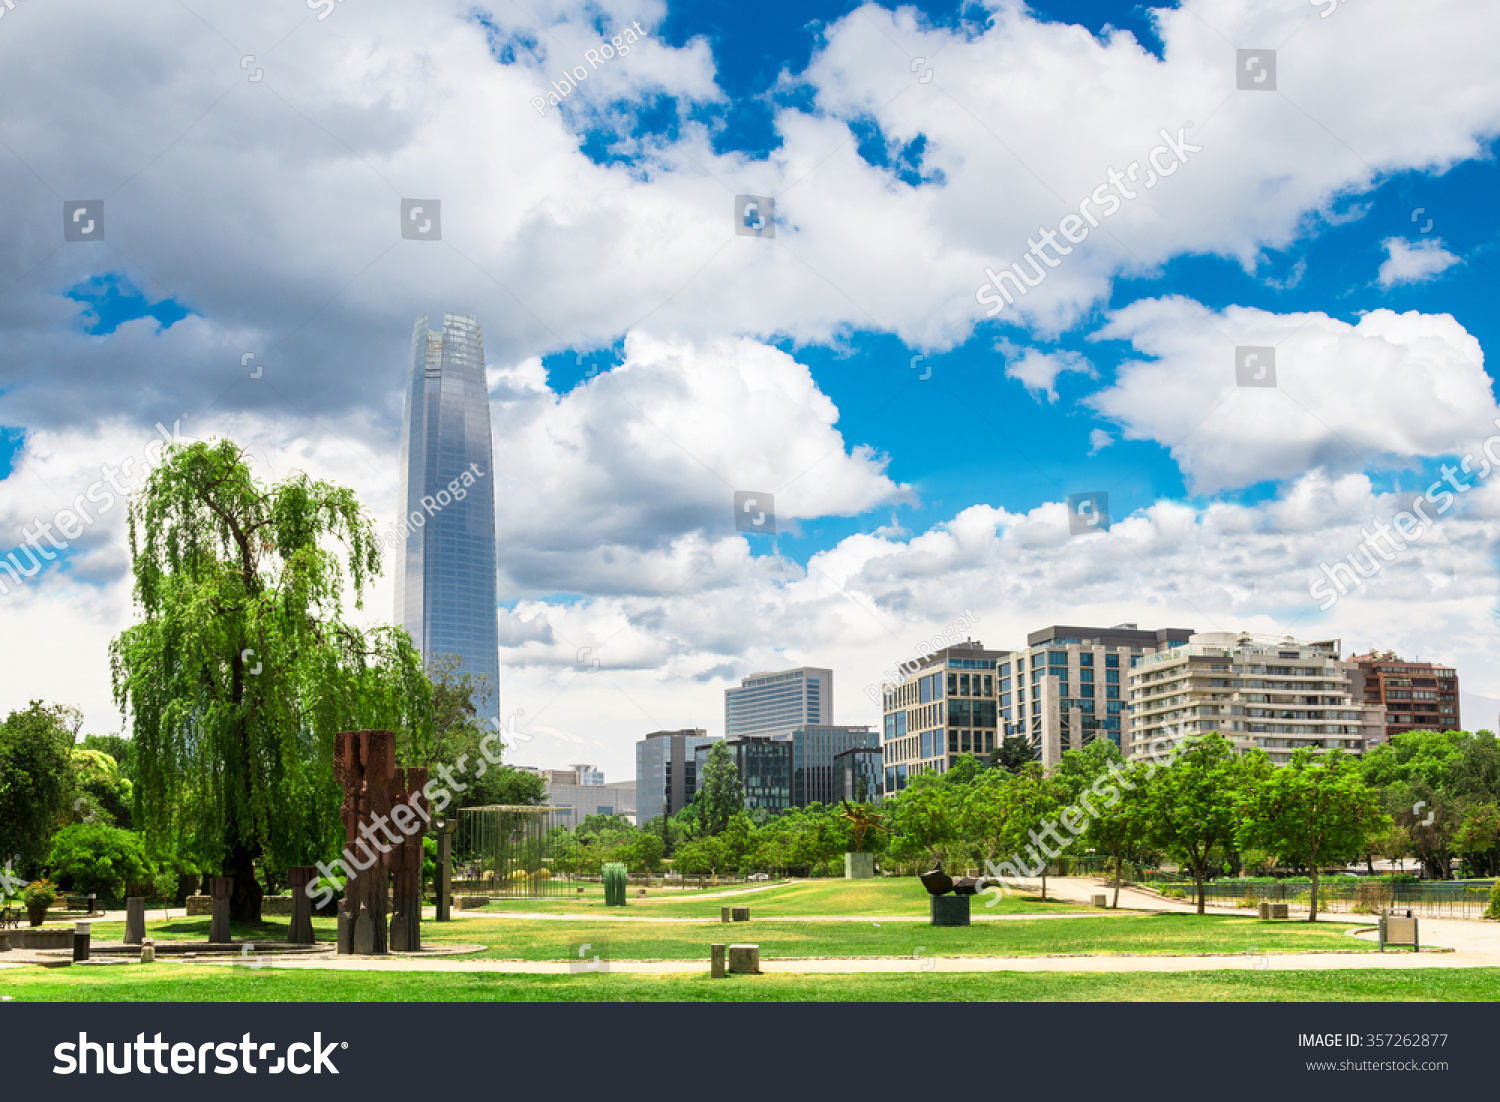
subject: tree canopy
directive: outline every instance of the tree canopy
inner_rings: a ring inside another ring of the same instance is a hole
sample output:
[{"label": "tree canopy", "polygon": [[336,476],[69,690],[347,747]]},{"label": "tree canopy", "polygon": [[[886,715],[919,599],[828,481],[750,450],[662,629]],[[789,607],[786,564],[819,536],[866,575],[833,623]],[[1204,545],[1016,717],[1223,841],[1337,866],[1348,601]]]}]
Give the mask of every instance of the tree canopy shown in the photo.
[{"label": "tree canopy", "polygon": [[336,731],[369,728],[395,729],[403,764],[424,764],[430,753],[431,689],[419,655],[403,629],[358,627],[343,618],[346,586],[358,607],[381,562],[375,525],[350,490],[296,473],[268,487],[258,482],[241,448],[227,441],[169,446],[129,506],[129,530],[135,598],[142,621],[118,635],[111,647],[115,696],[132,729],[139,822],[150,847],[173,848],[199,864],[236,877],[230,912],[238,919],[258,919],[261,892],[254,875],[258,857],[275,870],[321,858],[336,840],[340,792],[332,773],[332,742]]}]

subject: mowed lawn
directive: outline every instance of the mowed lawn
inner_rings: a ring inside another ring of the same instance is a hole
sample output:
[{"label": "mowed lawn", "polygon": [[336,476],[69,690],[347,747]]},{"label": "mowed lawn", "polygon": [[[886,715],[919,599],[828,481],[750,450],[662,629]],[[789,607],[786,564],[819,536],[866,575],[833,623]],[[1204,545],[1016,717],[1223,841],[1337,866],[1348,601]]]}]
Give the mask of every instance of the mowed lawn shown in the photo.
[{"label": "mowed lawn", "polygon": [[751,942],[759,945],[763,959],[943,956],[995,956],[1244,953],[1248,952],[1375,951],[1374,944],[1347,936],[1348,925],[1340,923],[1263,922],[1252,917],[1180,914],[1142,915],[1123,914],[1013,920],[947,929],[918,923],[863,920],[792,922],[769,919],[726,925],[716,921],[667,923],[509,918],[477,918],[423,933],[430,943],[478,943],[486,945],[485,958],[534,961],[576,960],[580,946],[590,944],[590,957],[606,946],[609,960],[707,960],[711,942]]},{"label": "mowed lawn", "polygon": [[[748,923],[724,924],[716,920],[624,921],[614,917],[554,919],[479,915],[446,924],[424,923],[423,938],[428,945],[483,945],[476,958],[560,962],[577,959],[581,945],[591,945],[588,956],[602,955],[614,960],[707,960],[710,943],[754,942],[765,959],[932,957],[936,956],[1139,955],[1332,951],[1373,952],[1374,943],[1349,937],[1350,923],[1264,922],[1256,918],[1228,915],[1102,913],[1074,908],[1077,917],[1023,918],[952,928],[935,927],[923,922],[890,922],[879,918],[802,921],[752,918]],[[207,940],[208,918],[184,918],[148,922],[148,933],[159,940]],[[273,918],[254,926],[236,926],[232,932],[241,940],[281,941],[286,938],[286,920]],[[124,936],[121,924],[100,924],[95,933],[104,941]],[[321,943],[333,941],[333,923],[319,919],[314,924]]]},{"label": "mowed lawn", "polygon": [[[535,899],[499,899],[488,905],[483,911],[618,914],[649,916],[718,918],[722,906],[750,906],[752,916],[927,916],[930,912],[930,897],[916,877],[895,877],[855,881],[835,880],[797,881],[745,893],[738,887],[719,890],[727,894],[683,892],[673,889],[649,889],[646,898],[637,897],[633,887],[626,908],[605,908],[602,892],[596,885],[587,886],[584,895]],[[1052,901],[1042,902],[1035,896],[1010,895],[989,906],[994,895],[974,897],[971,910],[975,916],[1095,910],[1090,907]]]},{"label": "mowed lawn", "polygon": [[867,1001],[940,1002],[1167,1001],[1216,1002],[1397,1002],[1500,1001],[1500,968],[1292,972],[1220,971],[1190,974],[968,973],[877,975],[761,975],[712,980],[707,975],[678,977],[607,975],[509,976],[486,974],[386,973],[321,970],[253,970],[239,967],[129,964],[92,969],[0,969],[0,994],[21,1002],[129,1001],[134,1002],[657,1002],[858,1002]]}]

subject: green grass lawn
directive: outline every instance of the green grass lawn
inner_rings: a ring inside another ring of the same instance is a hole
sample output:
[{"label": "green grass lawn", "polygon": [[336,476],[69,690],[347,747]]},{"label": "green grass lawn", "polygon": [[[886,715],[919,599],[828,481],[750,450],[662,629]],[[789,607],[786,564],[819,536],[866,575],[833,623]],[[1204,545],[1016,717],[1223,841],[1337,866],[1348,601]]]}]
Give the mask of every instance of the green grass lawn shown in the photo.
[{"label": "green grass lawn", "polygon": [[1424,969],[1407,971],[1211,972],[1192,974],[1127,974],[1027,973],[856,975],[762,975],[713,980],[705,976],[666,977],[611,975],[513,976],[473,974],[384,973],[265,969],[260,971],[234,967],[127,964],[96,969],[0,969],[0,993],[18,1001],[273,1002],[701,1001],[809,1002],[836,1001],[1191,1001],[1195,1002],[1500,1001],[1500,969]]},{"label": "green grass lawn", "polygon": [[1057,954],[1136,954],[1338,950],[1374,951],[1375,945],[1346,936],[1347,924],[1270,922],[1242,916],[1166,914],[1105,916],[988,923],[968,927],[940,928],[918,923],[881,923],[857,920],[834,922],[780,922],[770,919],[727,925],[718,922],[628,923],[607,921],[553,921],[503,918],[467,920],[441,929],[424,928],[424,937],[434,944],[445,942],[483,943],[486,958],[561,961],[575,957],[578,945],[607,943],[611,960],[666,960],[705,959],[712,942],[755,942],[765,959],[872,957],[910,957],[919,945],[928,956],[1023,956]]},{"label": "green grass lawn", "polygon": [[[762,920],[726,925],[718,921],[624,922],[609,918],[569,920],[477,916],[446,924],[424,923],[423,936],[427,944],[483,944],[482,958],[558,962],[574,958],[580,944],[607,945],[611,960],[705,960],[711,942],[757,942],[765,959],[879,957],[911,957],[920,945],[927,956],[999,956],[1278,952],[1329,950],[1374,951],[1374,944],[1346,936],[1347,923],[1263,922],[1256,918],[1217,914],[1094,914],[1071,918],[1006,921],[943,929],[926,924],[854,919],[820,922]],[[207,940],[209,918],[197,917],[148,922],[148,934],[160,940]],[[232,926],[236,938],[277,942],[286,938],[287,919],[270,918],[255,926]],[[123,937],[122,924],[100,924],[95,929],[102,941]],[[333,922],[319,919],[314,924],[321,942],[333,941]]]},{"label": "green grass lawn", "polygon": [[[621,913],[648,916],[718,918],[722,906],[749,906],[753,916],[871,915],[922,916],[929,914],[929,895],[915,877],[894,877],[859,881],[829,880],[800,881],[742,894],[703,898],[701,893],[650,889],[647,898],[630,897],[626,908],[604,908],[602,889],[592,885],[581,897],[496,900],[485,911],[567,913]],[[974,899],[974,915],[1031,913],[1094,910],[1089,907],[1012,895],[989,907],[990,895]],[[738,891],[737,886],[720,891]]]}]

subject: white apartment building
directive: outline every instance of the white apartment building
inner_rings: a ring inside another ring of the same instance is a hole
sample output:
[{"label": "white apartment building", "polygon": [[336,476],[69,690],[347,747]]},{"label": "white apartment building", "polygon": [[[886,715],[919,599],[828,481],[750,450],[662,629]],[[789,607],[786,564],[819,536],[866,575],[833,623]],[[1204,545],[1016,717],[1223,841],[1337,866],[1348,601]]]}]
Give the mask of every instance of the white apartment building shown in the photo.
[{"label": "white apartment building", "polygon": [[1126,757],[1143,756],[1154,739],[1217,731],[1234,742],[1241,752],[1259,746],[1276,764],[1284,764],[1296,749],[1306,747],[1322,751],[1337,748],[1357,755],[1383,739],[1384,708],[1364,704],[1358,665],[1340,660],[1340,641],[1299,642],[1289,637],[1228,633],[1193,634],[1186,645],[1139,657],[1129,673],[1129,725]]}]

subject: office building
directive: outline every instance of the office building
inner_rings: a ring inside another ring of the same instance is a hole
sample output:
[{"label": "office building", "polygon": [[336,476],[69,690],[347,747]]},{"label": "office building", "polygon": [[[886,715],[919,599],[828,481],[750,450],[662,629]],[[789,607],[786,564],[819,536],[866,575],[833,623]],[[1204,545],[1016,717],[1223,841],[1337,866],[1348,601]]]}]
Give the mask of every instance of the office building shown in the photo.
[{"label": "office building", "polygon": [[883,796],[884,777],[883,752],[878,745],[848,749],[834,756],[834,797],[836,801],[863,802],[879,802]]},{"label": "office building", "polygon": [[1272,761],[1283,765],[1298,748],[1339,749],[1358,755],[1383,738],[1385,707],[1365,703],[1360,697],[1362,682],[1358,664],[1340,661],[1338,641],[1301,643],[1291,638],[1232,633],[1193,634],[1187,643],[1141,657],[1129,674],[1130,722],[1126,755],[1133,758],[1148,753],[1154,740],[1219,731],[1243,752],[1254,746],[1264,749]]},{"label": "office building", "polygon": [[743,678],[740,687],[725,689],[725,737],[789,735],[794,730],[807,724],[828,725],[833,724],[833,701],[832,670],[802,667],[785,671],[758,673]]},{"label": "office building", "polygon": [[564,807],[573,809],[572,826],[580,825],[589,815],[621,815],[634,821],[636,816],[635,781],[593,785],[582,785],[549,782],[546,804],[555,807]]},{"label": "office building", "polygon": [[1409,730],[1461,730],[1458,677],[1455,668],[1428,663],[1403,661],[1389,651],[1382,654],[1373,652],[1348,658],[1361,674],[1362,690],[1356,697],[1365,703],[1379,705],[1384,709],[1384,734],[1385,738]]},{"label": "office building", "polygon": [[798,807],[805,807],[814,802],[827,804],[839,800],[835,769],[835,759],[839,754],[856,749],[880,750],[880,734],[867,726],[809,725],[795,729],[792,735],[792,805]]},{"label": "office building", "polygon": [[967,640],[909,662],[899,682],[882,686],[884,713],[881,745],[885,772],[884,795],[904,790],[911,777],[927,772],[945,772],[961,754],[986,755],[993,752],[999,736],[997,665],[1010,659],[1010,652],[985,650],[982,643]]},{"label": "office building", "polygon": [[706,734],[703,729],[683,729],[674,731],[660,731],[651,733],[636,743],[636,808],[638,824],[643,825],[662,815],[670,817],[691,802],[697,791],[697,774],[694,753],[698,748],[719,740]]},{"label": "office building", "polygon": [[1056,625],[1028,634],[1026,649],[999,663],[998,706],[1005,734],[1024,736],[1032,747],[1033,757],[1051,770],[1067,749],[1081,749],[1098,737],[1107,737],[1122,749],[1122,721],[1126,714],[1124,684],[1134,660],[1187,644],[1191,629],[1142,630],[1129,623],[1106,628]]},{"label": "office building", "polygon": [[591,764],[575,764],[566,769],[540,769],[534,770],[545,780],[553,784],[588,786],[599,786],[604,784],[603,772]]},{"label": "office building", "polygon": [[[735,764],[744,795],[744,806],[749,810],[764,809],[773,814],[786,810],[793,805],[793,743],[791,739],[766,736],[742,736],[725,740]],[[698,778],[702,776],[712,745],[700,745],[695,751]]]},{"label": "office building", "polygon": [[398,503],[405,535],[395,548],[395,623],[405,628],[427,661],[453,654],[461,660],[460,672],[485,678],[489,696],[480,718],[499,720],[499,666],[496,585],[496,541],[491,424],[481,331],[474,317],[449,313],[440,332],[428,331],[426,314],[417,319],[413,332],[403,418]]}]

